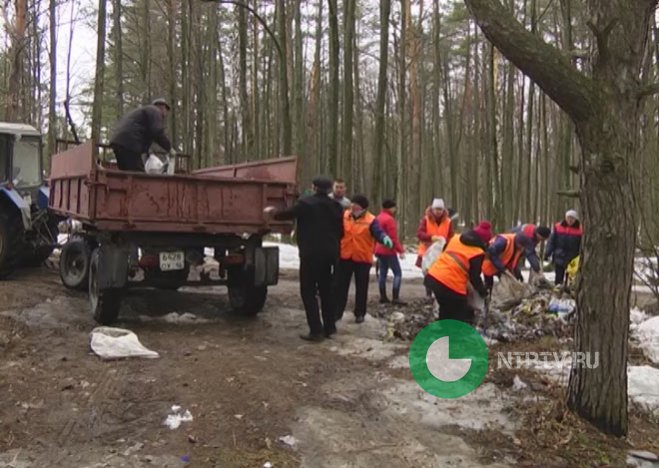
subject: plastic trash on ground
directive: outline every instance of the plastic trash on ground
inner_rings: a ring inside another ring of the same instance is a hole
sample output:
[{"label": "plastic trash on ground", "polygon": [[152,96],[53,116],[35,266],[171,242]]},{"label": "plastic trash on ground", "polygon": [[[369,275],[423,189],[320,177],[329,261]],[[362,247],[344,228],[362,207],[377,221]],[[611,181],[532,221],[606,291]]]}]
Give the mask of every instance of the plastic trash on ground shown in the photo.
[{"label": "plastic trash on ground", "polygon": [[169,414],[163,424],[173,430],[179,428],[182,422],[189,422],[193,420],[193,417],[188,409],[183,412],[180,405],[175,405],[171,407],[172,414]]},{"label": "plastic trash on ground", "polygon": [[572,313],[576,308],[576,304],[574,300],[569,298],[564,298],[552,297],[549,303],[547,308],[548,312],[556,314],[560,317],[563,317]]},{"label": "plastic trash on ground", "polygon": [[132,357],[151,358],[158,358],[159,354],[143,346],[139,340],[136,334],[129,330],[111,327],[95,327],[90,334],[90,347],[92,351],[104,360],[119,359]]}]

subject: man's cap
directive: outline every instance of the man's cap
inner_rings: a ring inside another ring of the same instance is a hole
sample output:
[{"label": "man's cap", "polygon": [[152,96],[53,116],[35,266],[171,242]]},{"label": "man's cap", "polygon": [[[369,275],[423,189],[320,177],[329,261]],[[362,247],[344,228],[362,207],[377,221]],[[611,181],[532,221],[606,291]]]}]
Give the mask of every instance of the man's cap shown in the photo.
[{"label": "man's cap", "polygon": [[317,176],[312,180],[312,184],[318,189],[325,192],[331,190],[332,186],[332,179],[328,177],[324,176]]},{"label": "man's cap", "polygon": [[170,106],[164,98],[156,98],[152,103],[152,105],[159,106],[165,106],[168,111],[171,110]]}]

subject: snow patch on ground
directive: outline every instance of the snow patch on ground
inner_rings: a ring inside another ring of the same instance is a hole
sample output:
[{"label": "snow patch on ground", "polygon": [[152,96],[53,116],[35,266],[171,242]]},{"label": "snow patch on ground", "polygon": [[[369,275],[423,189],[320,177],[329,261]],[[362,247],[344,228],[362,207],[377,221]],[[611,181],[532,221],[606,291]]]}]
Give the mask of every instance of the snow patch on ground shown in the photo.
[{"label": "snow patch on ground", "polygon": [[191,313],[186,312],[182,314],[174,312],[161,316],[150,316],[140,315],[139,318],[140,320],[145,322],[152,321],[163,321],[167,323],[176,324],[190,324],[207,323],[211,321],[211,320],[200,317]]},{"label": "snow patch on ground", "polygon": [[639,346],[647,357],[654,363],[659,364],[659,316],[658,316],[642,322],[632,329],[634,336],[639,342]]}]

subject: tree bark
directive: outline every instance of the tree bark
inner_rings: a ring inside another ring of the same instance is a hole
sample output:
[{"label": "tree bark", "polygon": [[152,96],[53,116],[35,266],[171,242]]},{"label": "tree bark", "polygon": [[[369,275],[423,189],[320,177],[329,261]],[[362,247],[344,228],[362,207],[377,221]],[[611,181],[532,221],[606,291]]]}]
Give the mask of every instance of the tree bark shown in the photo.
[{"label": "tree bark", "polygon": [[[46,155],[55,154],[57,133],[57,116],[56,112],[57,92],[57,5],[56,0],[50,0],[49,5],[49,12],[50,54],[50,75],[49,98],[48,128],[47,143],[47,148]],[[49,167],[49,164],[45,164],[45,167]]]},{"label": "tree bark", "polygon": [[[114,48],[115,75],[116,87],[116,95],[117,117],[120,117],[124,111],[124,90],[123,55],[123,35],[121,21],[122,8],[121,7],[121,0],[113,0],[113,18],[114,40],[115,41]],[[173,105],[172,96],[170,96],[170,106]],[[170,6],[173,0],[169,0]]]},{"label": "tree bark", "polygon": [[391,10],[391,0],[380,0],[380,40],[379,44],[380,50],[380,59],[378,76],[377,93],[375,108],[375,125],[373,139],[373,161],[371,191],[372,195],[378,200],[382,198],[382,175],[386,167],[383,153],[384,137],[385,107],[386,94],[388,85],[387,80],[389,49],[389,18]]},{"label": "tree bark", "polygon": [[107,0],[99,0],[99,4],[97,28],[97,48],[94,92],[92,118],[92,126],[91,137],[94,142],[100,143],[102,119],[103,98],[104,88],[105,54],[106,24],[106,14]]},{"label": "tree bark", "polygon": [[5,119],[10,122],[21,120],[19,109],[22,84],[25,66],[25,51],[27,44],[26,36],[27,20],[27,0],[15,0],[15,16],[13,24],[10,29],[11,42],[11,71],[6,99],[7,105],[5,115]]},{"label": "tree bark", "polygon": [[[506,12],[498,0],[464,0],[486,36],[518,67],[538,84],[574,120],[581,149],[581,186],[580,195],[585,232],[582,246],[577,294],[577,317],[575,344],[578,352],[599,353],[599,366],[595,368],[573,365],[568,390],[568,404],[571,409],[607,433],[624,436],[628,430],[627,407],[627,357],[629,322],[629,307],[636,233],[636,213],[632,190],[631,166],[639,141],[639,123],[638,78],[647,39],[649,20],[657,4],[656,0],[631,2],[588,0],[587,7],[596,41],[591,79],[578,71],[562,53],[528,31]],[[612,211],[619,214],[614,221],[610,215]],[[603,255],[602,252],[616,252],[616,255]]]},{"label": "tree bark", "polygon": [[330,44],[329,51],[329,89],[330,95],[328,112],[329,128],[328,156],[329,164],[329,171],[332,176],[337,177],[338,165],[338,149],[339,97],[339,32],[338,23],[337,0],[328,0],[329,14],[329,40]]}]

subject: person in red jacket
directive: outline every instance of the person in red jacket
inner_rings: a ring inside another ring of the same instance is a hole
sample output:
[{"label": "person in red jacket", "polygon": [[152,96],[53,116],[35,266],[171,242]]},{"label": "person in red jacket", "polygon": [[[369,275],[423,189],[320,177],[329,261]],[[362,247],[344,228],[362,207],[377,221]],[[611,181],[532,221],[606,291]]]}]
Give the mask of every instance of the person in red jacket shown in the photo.
[{"label": "person in red jacket", "polygon": [[402,272],[398,256],[404,260],[404,250],[398,239],[397,230],[397,223],[395,219],[396,205],[395,200],[387,199],[382,202],[382,210],[376,218],[382,230],[389,236],[393,243],[393,248],[388,248],[381,244],[377,244],[375,248],[375,252],[378,262],[378,280],[380,296],[380,303],[390,303],[386,293],[386,280],[389,269],[391,269],[394,275],[393,286],[393,304],[404,305],[405,303],[400,300],[400,292],[402,277]]}]

